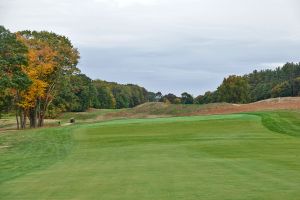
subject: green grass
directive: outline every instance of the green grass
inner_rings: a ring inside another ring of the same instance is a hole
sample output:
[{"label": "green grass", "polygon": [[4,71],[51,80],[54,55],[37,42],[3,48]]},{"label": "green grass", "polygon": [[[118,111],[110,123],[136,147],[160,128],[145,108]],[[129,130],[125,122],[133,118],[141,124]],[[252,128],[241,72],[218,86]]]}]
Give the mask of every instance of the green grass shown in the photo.
[{"label": "green grass", "polygon": [[9,132],[0,135],[0,146],[7,146],[0,149],[0,199],[106,199],[142,200],[175,199],[206,199],[247,199],[286,200],[299,199],[300,193],[300,157],[299,112],[281,111],[246,114],[146,119],[117,120],[93,124],[86,124],[56,128],[41,129],[33,131]]},{"label": "green grass", "polygon": [[71,132],[71,127],[67,127],[62,132],[61,129],[56,128],[39,130],[21,131],[17,131],[9,132],[6,134],[0,134],[0,191],[1,189],[1,184],[7,181],[23,175],[33,171],[45,168],[54,163],[64,158],[72,149],[73,143]]}]

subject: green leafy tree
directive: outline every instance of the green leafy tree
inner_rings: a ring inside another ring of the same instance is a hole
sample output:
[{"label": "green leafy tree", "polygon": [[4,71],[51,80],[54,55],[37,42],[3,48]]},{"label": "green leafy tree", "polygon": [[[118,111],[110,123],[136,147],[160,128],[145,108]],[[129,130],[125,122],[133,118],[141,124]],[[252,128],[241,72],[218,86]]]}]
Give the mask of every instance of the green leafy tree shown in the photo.
[{"label": "green leafy tree", "polygon": [[178,97],[175,95],[171,93],[168,94],[162,97],[163,102],[170,102],[172,104],[177,104],[178,102]]},{"label": "green leafy tree", "polygon": [[146,99],[150,102],[155,102],[156,100],[155,96],[156,98],[156,96],[154,92],[148,92],[147,96],[148,98]]},{"label": "green leafy tree", "polygon": [[100,104],[98,105],[100,106],[95,108],[107,109],[112,109],[116,107],[116,101],[111,91],[106,87],[105,86],[97,88],[98,94],[98,96],[97,97]]},{"label": "green leafy tree", "polygon": [[295,83],[294,87],[294,91],[296,96],[300,96],[300,77],[297,77],[294,81],[294,85]]},{"label": "green leafy tree", "polygon": [[27,75],[23,70],[27,66],[28,62],[27,55],[28,50],[26,46],[19,41],[17,39],[16,35],[3,27],[4,26],[0,26],[0,98],[0,106],[0,111],[6,107],[10,104],[14,103],[16,110],[17,128],[24,128],[25,124],[25,113],[21,112],[20,107],[18,106],[21,101],[20,93],[25,90],[30,86],[31,82]]},{"label": "green leafy tree", "polygon": [[72,90],[75,95],[75,98],[71,101],[73,101],[73,103],[70,108],[70,111],[82,112],[88,110],[86,109],[90,108],[92,103],[91,102],[93,98],[94,94],[92,92],[95,90],[91,90],[92,86],[92,80],[84,74],[77,74],[72,76],[71,75],[71,80]]},{"label": "green leafy tree", "polygon": [[217,91],[214,92],[208,91],[203,95],[200,95],[195,98],[195,103],[198,104],[205,104],[218,102],[218,95]]},{"label": "green leafy tree", "polygon": [[231,103],[245,103],[249,102],[250,97],[249,96],[249,85],[247,81],[243,77],[239,76],[232,75],[227,78],[224,79],[222,84],[218,87],[217,91],[219,96],[219,101],[221,101]]},{"label": "green leafy tree", "polygon": [[156,94],[155,92],[155,99],[157,102],[161,101],[161,100],[163,96],[161,92],[157,92]]},{"label": "green leafy tree", "polygon": [[274,97],[285,97],[292,96],[293,90],[291,85],[289,81],[286,81],[278,84],[274,87],[273,88],[271,92],[271,96]]},{"label": "green leafy tree", "polygon": [[[248,82],[250,86],[250,92],[251,102],[270,98],[271,97],[275,97],[279,95],[297,96],[299,93],[299,89],[297,79],[300,75],[300,63],[287,63],[282,67],[278,67],[273,70],[268,69],[259,71],[255,70],[251,73],[244,76],[244,77]],[[288,84],[290,89],[283,87],[287,87]],[[283,88],[285,91],[284,93]]]},{"label": "green leafy tree", "polygon": [[101,102],[111,101],[107,103],[107,107],[126,108],[133,107],[146,102],[149,101],[149,92],[144,88],[137,85],[131,84],[127,84],[125,85],[112,82],[108,82],[100,80],[95,80],[93,82],[95,86],[98,90],[98,93],[100,93],[103,95],[98,97],[98,100]]},{"label": "green leafy tree", "polygon": [[120,109],[121,108],[128,108],[130,104],[130,100],[128,94],[127,94],[123,92],[119,93],[116,93],[115,100],[116,98],[116,108]]},{"label": "green leafy tree", "polygon": [[194,103],[194,99],[192,95],[186,92],[185,92],[181,94],[181,103],[184,104],[193,104]]}]

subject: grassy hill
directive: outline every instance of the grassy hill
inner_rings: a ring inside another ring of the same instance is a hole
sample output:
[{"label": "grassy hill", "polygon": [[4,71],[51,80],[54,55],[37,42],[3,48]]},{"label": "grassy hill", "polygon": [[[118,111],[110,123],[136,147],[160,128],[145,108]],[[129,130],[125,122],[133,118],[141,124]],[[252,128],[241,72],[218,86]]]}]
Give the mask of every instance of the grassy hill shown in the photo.
[{"label": "grassy hill", "polygon": [[[300,111],[272,111],[270,112],[257,112],[246,114],[239,114],[181,117],[170,117],[150,119],[125,119],[94,123],[85,123],[69,126],[14,132],[7,132],[0,134],[0,199],[131,199],[237,199],[297,199],[300,195],[300,167],[299,163],[300,149]],[[139,109],[146,109],[147,104],[129,111],[140,113]],[[162,114],[151,107],[151,114]],[[171,108],[165,107],[171,110],[167,114],[174,115]],[[94,118],[85,116],[85,120]],[[167,106],[161,104],[155,106]],[[111,113],[100,113],[106,115]]]}]

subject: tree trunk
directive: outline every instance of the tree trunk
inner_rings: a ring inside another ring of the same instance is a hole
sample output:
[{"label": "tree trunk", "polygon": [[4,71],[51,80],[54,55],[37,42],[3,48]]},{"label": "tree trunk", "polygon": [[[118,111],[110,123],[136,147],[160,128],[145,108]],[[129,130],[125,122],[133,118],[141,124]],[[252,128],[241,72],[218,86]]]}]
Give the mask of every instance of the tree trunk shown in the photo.
[{"label": "tree trunk", "polygon": [[19,107],[17,105],[19,98],[19,93],[17,90],[14,100],[16,102],[14,102],[16,106],[15,108],[16,110],[16,115],[17,129],[20,129],[19,114]]},{"label": "tree trunk", "polygon": [[52,84],[52,85],[47,92],[46,98],[45,99],[43,103],[41,99],[40,98],[39,103],[40,101],[39,106],[38,123],[39,128],[44,126],[44,120],[49,104],[51,103],[50,96],[51,91],[54,89],[55,85],[56,84]]},{"label": "tree trunk", "polygon": [[20,129],[19,120],[18,108],[16,108],[16,119],[17,125],[17,129]]},{"label": "tree trunk", "polygon": [[41,107],[41,103],[39,104],[38,119],[38,127],[43,127],[44,125],[44,120],[48,107],[51,102],[51,100],[50,102],[48,96],[45,101],[45,103],[44,101]]},{"label": "tree trunk", "polygon": [[22,128],[25,129],[26,127],[26,118],[27,120],[26,116],[26,112],[24,110],[22,114],[23,121]]},{"label": "tree trunk", "polygon": [[39,127],[43,127],[44,125],[44,115],[43,114],[41,115],[40,116],[38,120],[38,125]]},{"label": "tree trunk", "polygon": [[20,123],[20,128],[23,129],[23,123],[22,110],[19,111]]},{"label": "tree trunk", "polygon": [[21,129],[25,129],[26,127],[26,114],[24,110],[22,108],[19,113],[20,119],[20,125]]},{"label": "tree trunk", "polygon": [[36,108],[31,108],[29,111],[29,118],[30,124],[30,128],[36,128],[37,126],[37,115]]}]

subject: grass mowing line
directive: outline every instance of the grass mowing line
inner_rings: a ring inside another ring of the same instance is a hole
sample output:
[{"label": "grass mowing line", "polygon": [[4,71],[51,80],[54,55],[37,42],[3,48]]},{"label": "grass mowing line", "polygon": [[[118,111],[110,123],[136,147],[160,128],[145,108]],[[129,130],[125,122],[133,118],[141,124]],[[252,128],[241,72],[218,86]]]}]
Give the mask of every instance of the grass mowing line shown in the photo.
[{"label": "grass mowing line", "polygon": [[253,114],[261,117],[262,124],[268,129],[272,131],[277,133],[284,134],[297,137],[300,137],[300,112],[298,111],[279,111],[275,112],[261,112],[253,113]]}]

